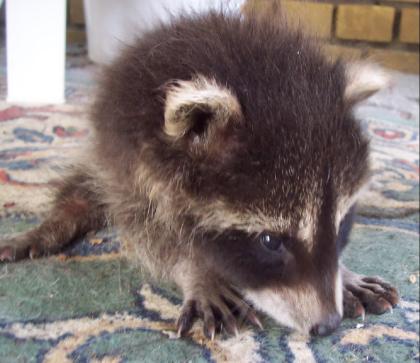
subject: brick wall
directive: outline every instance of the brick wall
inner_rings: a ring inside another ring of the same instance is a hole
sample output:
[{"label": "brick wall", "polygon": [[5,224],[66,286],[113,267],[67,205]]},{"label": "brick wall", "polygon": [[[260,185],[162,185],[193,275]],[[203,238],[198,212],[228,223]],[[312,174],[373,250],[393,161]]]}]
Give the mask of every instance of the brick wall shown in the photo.
[{"label": "brick wall", "polygon": [[68,0],[67,9],[67,42],[70,43],[82,43],[82,44],[86,42],[85,25],[85,21],[83,4],[83,0]]},{"label": "brick wall", "polygon": [[[276,0],[281,3],[291,23],[301,27],[325,40],[327,52],[333,57],[342,56],[346,58],[363,58],[370,57],[388,67],[406,72],[419,73],[419,0]],[[70,43],[75,43],[85,42],[83,0],[68,0],[68,23],[67,38]],[[248,0],[245,6],[245,10],[251,8],[262,10],[270,0]]]},{"label": "brick wall", "polygon": [[[419,73],[419,0],[358,0],[354,1],[344,0],[277,0],[282,6],[290,23],[305,29],[312,34],[315,34],[326,42],[326,51],[333,57],[341,56],[345,58],[371,58],[389,68],[412,73]],[[257,11],[263,11],[269,0],[248,0],[244,10],[253,8]]]}]

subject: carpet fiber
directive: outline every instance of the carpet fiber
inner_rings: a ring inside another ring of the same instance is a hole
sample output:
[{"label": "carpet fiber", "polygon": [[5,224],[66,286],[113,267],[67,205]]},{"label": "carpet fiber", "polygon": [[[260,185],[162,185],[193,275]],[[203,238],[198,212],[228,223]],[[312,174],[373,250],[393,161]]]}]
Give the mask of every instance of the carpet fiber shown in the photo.
[{"label": "carpet fiber", "polygon": [[[395,87],[374,98],[357,111],[372,141],[372,153],[375,178],[371,188],[360,206],[351,243],[343,258],[350,268],[360,273],[379,275],[396,285],[401,295],[401,303],[390,313],[379,316],[368,315],[365,320],[345,320],[331,337],[308,340],[274,324],[271,320],[262,316],[264,332],[243,327],[238,337],[221,337],[212,342],[204,340],[198,322],[190,338],[175,339],[174,323],[181,303],[180,295],[169,286],[153,283],[120,257],[118,234],[114,231],[105,231],[78,242],[61,255],[40,260],[0,265],[0,362],[259,362],[415,362],[419,360],[419,287],[418,180],[419,176],[418,143],[418,79],[399,75]],[[91,87],[80,81],[86,78],[77,67],[69,70],[72,77],[67,89],[69,105],[30,107],[0,102],[0,237],[26,230],[37,224],[48,203],[48,182],[89,134],[86,122],[86,103]]]}]

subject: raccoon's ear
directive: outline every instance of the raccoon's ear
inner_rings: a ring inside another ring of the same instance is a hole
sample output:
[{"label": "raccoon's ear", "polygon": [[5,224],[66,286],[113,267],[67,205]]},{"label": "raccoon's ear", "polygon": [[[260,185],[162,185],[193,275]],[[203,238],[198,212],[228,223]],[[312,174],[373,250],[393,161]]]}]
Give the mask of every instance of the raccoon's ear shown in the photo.
[{"label": "raccoon's ear", "polygon": [[214,80],[205,78],[204,76],[199,75],[189,81],[179,80],[171,82],[165,86],[166,93],[164,117],[164,132],[169,136],[175,139],[180,139],[188,135],[195,138],[195,142],[202,140],[203,141],[216,134],[218,130],[223,130],[230,124],[238,123],[241,118],[241,107],[235,95],[227,88],[220,85]]},{"label": "raccoon's ear", "polygon": [[345,93],[345,99],[352,104],[365,100],[380,90],[390,85],[390,77],[383,68],[374,63],[360,61],[358,62],[348,63],[345,67],[346,84]]}]

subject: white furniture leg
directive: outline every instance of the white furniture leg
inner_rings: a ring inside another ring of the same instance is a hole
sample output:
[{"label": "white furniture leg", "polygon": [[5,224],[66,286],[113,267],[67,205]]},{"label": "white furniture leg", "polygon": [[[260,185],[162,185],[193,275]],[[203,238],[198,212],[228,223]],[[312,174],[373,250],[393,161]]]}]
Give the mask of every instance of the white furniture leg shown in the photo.
[{"label": "white furniture leg", "polygon": [[65,63],[65,37],[66,15],[66,0],[6,0],[6,28],[8,101],[15,102],[42,103],[64,103]]}]

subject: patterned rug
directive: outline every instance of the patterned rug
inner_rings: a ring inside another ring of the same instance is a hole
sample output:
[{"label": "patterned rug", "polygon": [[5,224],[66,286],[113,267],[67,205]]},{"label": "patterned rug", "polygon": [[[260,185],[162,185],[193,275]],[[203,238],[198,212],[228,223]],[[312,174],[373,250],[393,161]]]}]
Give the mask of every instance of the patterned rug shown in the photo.
[{"label": "patterned rug", "polygon": [[[368,315],[365,320],[345,320],[337,331],[330,337],[309,340],[275,324],[267,317],[261,316],[265,330],[257,331],[245,326],[237,337],[222,336],[211,342],[205,340],[197,323],[190,338],[176,339],[174,323],[181,303],[180,294],[171,287],[150,281],[119,256],[119,235],[114,231],[104,231],[94,236],[88,236],[60,255],[46,259],[0,265],[0,362],[310,362],[419,362],[419,216],[418,212],[419,144],[418,78],[398,75],[394,87],[372,99],[357,111],[372,141],[375,176],[370,193],[363,199],[350,245],[344,256],[345,263],[357,272],[382,276],[397,286],[403,299],[393,312],[379,316]],[[26,230],[37,224],[48,203],[48,182],[89,134],[86,122],[86,105],[92,91],[94,66],[78,62],[68,67],[67,97],[70,103],[58,106],[24,106],[0,101],[0,237]]]}]

